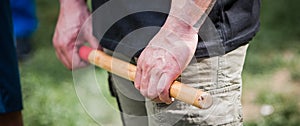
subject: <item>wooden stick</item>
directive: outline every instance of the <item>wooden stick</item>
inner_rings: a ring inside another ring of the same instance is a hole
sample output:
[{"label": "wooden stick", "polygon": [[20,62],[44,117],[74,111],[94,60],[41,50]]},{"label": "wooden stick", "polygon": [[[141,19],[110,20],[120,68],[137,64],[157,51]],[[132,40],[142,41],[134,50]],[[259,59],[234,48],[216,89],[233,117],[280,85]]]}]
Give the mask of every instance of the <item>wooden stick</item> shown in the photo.
[{"label": "wooden stick", "polygon": [[[94,50],[91,48],[86,46],[82,46],[79,50],[79,54],[82,59],[89,62],[110,72],[124,78],[129,80],[134,81],[136,69],[136,66],[116,58],[114,58],[108,55],[103,52],[98,50]],[[202,109],[206,109],[210,107],[212,104],[212,98],[210,94],[202,91],[201,89],[196,89],[188,86],[177,81],[174,81],[170,88],[170,96],[174,98],[195,106]]]}]

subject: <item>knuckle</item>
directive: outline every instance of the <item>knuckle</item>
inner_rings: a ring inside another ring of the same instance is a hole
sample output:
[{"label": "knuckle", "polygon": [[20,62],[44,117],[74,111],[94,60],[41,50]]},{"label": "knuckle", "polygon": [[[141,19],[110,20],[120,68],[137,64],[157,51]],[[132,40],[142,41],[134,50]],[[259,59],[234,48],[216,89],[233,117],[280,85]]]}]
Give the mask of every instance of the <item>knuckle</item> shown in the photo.
[{"label": "knuckle", "polygon": [[143,96],[148,97],[147,91],[145,90],[140,90],[140,92]]},{"label": "knuckle", "polygon": [[72,65],[70,65],[66,63],[64,63],[64,65],[68,70],[72,70]]},{"label": "knuckle", "polygon": [[60,48],[64,47],[64,44],[60,41],[56,39],[56,40],[53,41],[53,46],[56,48]]},{"label": "knuckle", "polygon": [[169,95],[169,89],[167,88],[165,88],[162,93],[167,96]]},{"label": "knuckle", "polygon": [[152,91],[149,91],[148,94],[149,98],[153,99],[158,96],[156,94],[156,93]]},{"label": "knuckle", "polygon": [[138,88],[139,90],[140,86],[139,84],[135,82],[134,85],[137,90]]},{"label": "knuckle", "polygon": [[158,93],[158,95],[163,97],[168,95],[169,92],[167,88],[163,88],[165,89],[161,89]]},{"label": "knuckle", "polygon": [[157,87],[157,94],[159,95],[163,93],[164,89],[163,87]]},{"label": "knuckle", "polygon": [[72,70],[72,67],[70,66],[67,67],[68,70]]},{"label": "knuckle", "polygon": [[147,68],[151,66],[150,65],[148,62],[143,62],[142,66],[143,68]]}]

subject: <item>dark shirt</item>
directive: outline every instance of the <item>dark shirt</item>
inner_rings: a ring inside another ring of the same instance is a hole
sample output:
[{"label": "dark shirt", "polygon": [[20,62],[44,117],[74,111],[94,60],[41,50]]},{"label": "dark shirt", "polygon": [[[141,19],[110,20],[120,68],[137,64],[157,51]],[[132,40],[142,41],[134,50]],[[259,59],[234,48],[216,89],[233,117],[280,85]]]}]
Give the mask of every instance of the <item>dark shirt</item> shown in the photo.
[{"label": "dark shirt", "polygon": [[13,38],[13,34],[12,25],[11,15],[9,3],[9,0],[1,0],[0,5],[0,51],[1,49],[0,58],[0,114],[11,112],[20,111],[22,108],[22,100],[20,84],[19,76],[17,59],[15,49]]},{"label": "dark shirt", "polygon": [[[161,27],[164,23],[168,15],[171,0],[116,0],[114,7],[110,7],[108,0],[92,0],[92,6],[94,11],[93,20],[93,26],[94,34],[100,41],[101,46],[110,50],[112,50],[131,56],[134,54],[138,55],[151,39],[159,30],[159,28],[153,29],[146,32],[138,33],[140,32],[134,33],[133,37],[129,37],[128,42],[122,42],[125,37],[134,31],[139,29],[152,26]],[[199,31],[200,35],[199,40],[195,54],[197,58],[207,57],[224,54],[248,43],[255,35],[259,29],[260,0],[217,0],[208,17]],[[121,19],[114,22],[104,21],[108,20],[112,21],[112,17],[118,13],[125,13]],[[139,6],[143,6],[139,8],[155,8],[153,9],[139,9],[144,11],[134,12]],[[105,25],[109,25],[109,28],[105,29]],[[95,10],[100,7],[102,9]],[[156,9],[160,11],[155,11]]]}]

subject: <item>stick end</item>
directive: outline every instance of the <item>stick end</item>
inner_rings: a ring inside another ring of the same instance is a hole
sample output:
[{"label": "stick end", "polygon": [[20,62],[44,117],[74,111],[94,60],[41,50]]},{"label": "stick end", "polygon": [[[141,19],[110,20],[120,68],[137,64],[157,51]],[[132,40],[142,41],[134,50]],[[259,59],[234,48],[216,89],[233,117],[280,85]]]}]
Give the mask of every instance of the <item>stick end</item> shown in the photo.
[{"label": "stick end", "polygon": [[213,103],[213,99],[211,95],[205,92],[199,96],[198,101],[199,107],[200,105],[202,109],[207,109],[211,107]]},{"label": "stick end", "polygon": [[89,47],[85,46],[82,46],[81,48],[80,46],[79,53],[80,58],[84,60],[85,61],[89,61],[88,58],[88,57],[90,53],[93,49]]}]

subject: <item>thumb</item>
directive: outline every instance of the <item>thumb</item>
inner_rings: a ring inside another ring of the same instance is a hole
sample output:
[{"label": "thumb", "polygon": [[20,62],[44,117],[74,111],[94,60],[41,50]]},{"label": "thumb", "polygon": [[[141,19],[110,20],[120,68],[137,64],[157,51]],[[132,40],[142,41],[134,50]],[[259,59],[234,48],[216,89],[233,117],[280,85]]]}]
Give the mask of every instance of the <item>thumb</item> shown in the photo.
[{"label": "thumb", "polygon": [[86,40],[92,48],[97,49],[98,47],[99,45],[100,47],[99,42],[97,38],[92,35],[94,34],[87,34],[86,36]]}]

